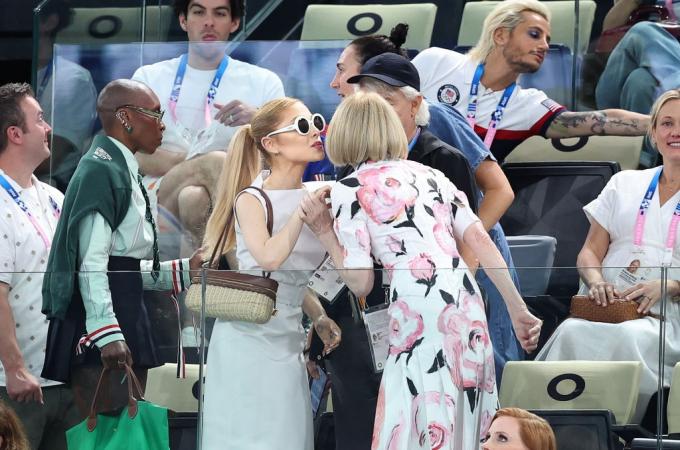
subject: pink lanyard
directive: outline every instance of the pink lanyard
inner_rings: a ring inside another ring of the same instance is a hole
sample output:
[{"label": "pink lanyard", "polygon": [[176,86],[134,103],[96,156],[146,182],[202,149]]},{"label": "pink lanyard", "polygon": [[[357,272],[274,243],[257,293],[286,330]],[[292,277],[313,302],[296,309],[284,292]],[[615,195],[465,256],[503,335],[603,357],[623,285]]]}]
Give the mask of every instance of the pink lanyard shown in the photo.
[{"label": "pink lanyard", "polygon": [[[178,101],[188,61],[187,54],[183,54],[180,59],[171,94],[168,107],[173,121],[177,123],[178,119],[176,111]],[[229,57],[225,55],[217,69],[216,73],[208,91],[204,104],[205,124],[210,125],[212,121],[210,111],[210,106],[214,101],[222,77],[227,69],[229,62]]]},{"label": "pink lanyard", "polygon": [[[643,199],[640,205],[634,228],[634,244],[638,249],[642,249],[642,240],[646,217],[651,201],[656,190],[663,169],[661,167],[656,173],[651,181]],[[662,263],[663,266],[668,267],[672,264],[672,259],[678,226],[680,223],[680,202],[678,202],[674,211],[669,228]]]},{"label": "pink lanyard", "polygon": [[[19,195],[3,175],[0,174],[0,184],[17,205],[24,213],[44,243],[46,249],[51,248],[51,240],[38,222],[36,218],[31,214],[26,205]],[[61,212],[55,201],[50,196],[49,198],[50,203],[55,217],[58,220]]]}]

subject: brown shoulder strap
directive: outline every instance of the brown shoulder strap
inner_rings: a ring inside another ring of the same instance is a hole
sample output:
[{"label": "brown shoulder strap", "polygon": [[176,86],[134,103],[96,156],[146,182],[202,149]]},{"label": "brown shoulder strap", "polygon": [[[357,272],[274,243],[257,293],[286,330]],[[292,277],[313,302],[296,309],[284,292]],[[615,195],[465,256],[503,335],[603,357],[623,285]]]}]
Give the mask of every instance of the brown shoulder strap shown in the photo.
[{"label": "brown shoulder strap", "polygon": [[[271,236],[273,232],[273,210],[271,202],[264,190],[254,186],[249,186],[238,194],[237,197],[247,190],[252,189],[256,190],[264,200],[266,211],[266,224],[269,235]],[[224,248],[223,248],[226,243],[227,230],[226,223],[224,228],[208,262],[210,266],[216,265],[215,256],[223,254]],[[237,220],[235,207],[233,213]]]}]

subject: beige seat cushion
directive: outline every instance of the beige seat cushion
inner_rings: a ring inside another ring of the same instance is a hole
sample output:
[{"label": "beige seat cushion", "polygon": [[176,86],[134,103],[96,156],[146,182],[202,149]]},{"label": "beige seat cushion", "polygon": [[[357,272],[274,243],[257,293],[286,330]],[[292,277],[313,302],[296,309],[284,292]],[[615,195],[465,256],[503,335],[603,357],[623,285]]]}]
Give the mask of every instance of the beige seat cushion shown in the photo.
[{"label": "beige seat cushion", "polygon": [[389,35],[392,28],[399,23],[407,23],[409,27],[405,48],[422,50],[429,47],[437,9],[436,5],[429,3],[418,3],[416,4],[384,5],[375,4],[359,5],[327,5],[313,4],[308,6],[305,13],[301,37],[302,41],[319,40],[351,40],[363,35],[378,34]]},{"label": "beige seat cushion", "polygon": [[198,412],[198,400],[194,397],[193,392],[194,386],[199,378],[199,365],[195,364],[186,364],[186,378],[176,378],[177,364],[167,363],[162,366],[148,370],[145,399],[156,404],[163,406],[176,412]]},{"label": "beige seat cushion", "polygon": [[[566,152],[558,150],[553,146],[552,140],[537,136],[533,136],[523,142],[506,158],[505,162],[571,161],[618,161],[622,170],[638,168],[644,136],[591,136],[583,147],[576,151]],[[574,146],[579,138],[569,138],[560,140],[564,146]]]},{"label": "beige seat cushion", "polygon": [[631,420],[637,402],[642,365],[640,361],[620,362],[598,361],[513,361],[506,364],[503,374],[500,396],[501,407],[518,407],[526,409],[608,409],[614,412],[617,424],[626,424]]}]

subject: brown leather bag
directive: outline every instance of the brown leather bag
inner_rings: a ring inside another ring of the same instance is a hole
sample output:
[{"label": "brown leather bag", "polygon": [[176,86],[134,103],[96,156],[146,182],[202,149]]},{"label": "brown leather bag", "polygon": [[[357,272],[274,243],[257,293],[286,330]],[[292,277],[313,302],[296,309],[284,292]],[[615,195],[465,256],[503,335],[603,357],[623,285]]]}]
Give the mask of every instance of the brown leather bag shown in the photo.
[{"label": "brown leather bag", "polygon": [[570,316],[595,322],[612,323],[620,323],[625,321],[639,319],[648,316],[658,319],[662,319],[659,315],[651,313],[646,314],[638,313],[637,309],[640,305],[632,300],[619,300],[609,304],[605,307],[598,305],[586,295],[576,295],[572,297],[570,309]]},{"label": "brown leather bag", "polygon": [[[200,314],[204,299],[206,316],[231,321],[241,321],[262,324],[268,322],[272,316],[276,314],[275,308],[278,282],[270,278],[270,273],[262,272],[262,276],[253,275],[231,271],[210,270],[205,273],[205,277],[199,275],[192,278],[192,283],[188,290],[186,298],[186,305],[189,310]],[[271,202],[264,191],[252,186],[248,188],[257,190],[264,199],[267,213],[267,229],[270,236],[273,230],[273,212]],[[223,254],[228,229],[225,227],[207,265],[213,264]]]}]

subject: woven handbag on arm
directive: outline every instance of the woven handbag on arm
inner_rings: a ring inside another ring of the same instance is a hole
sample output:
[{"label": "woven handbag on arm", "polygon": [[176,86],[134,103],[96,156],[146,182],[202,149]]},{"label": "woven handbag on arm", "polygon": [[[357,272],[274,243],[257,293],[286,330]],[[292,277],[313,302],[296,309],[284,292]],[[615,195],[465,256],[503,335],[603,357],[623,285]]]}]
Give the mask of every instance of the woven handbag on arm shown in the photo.
[{"label": "woven handbag on arm", "polygon": [[[201,275],[193,277],[186,298],[186,305],[189,310],[197,313],[201,313],[202,300],[205,301],[205,316],[231,321],[241,321],[262,324],[268,322],[275,313],[276,297],[278,286],[278,282],[270,278],[270,273],[262,272],[262,276],[253,275],[231,271],[224,271],[210,270],[205,273],[205,279]],[[254,189],[258,191],[265,201],[267,218],[267,230],[271,236],[273,228],[273,213],[271,201],[263,190],[252,186],[247,189]],[[208,262],[210,268],[223,253],[227,234],[226,225]],[[205,292],[203,284],[205,280]]]},{"label": "woven handbag on arm", "polygon": [[586,295],[576,295],[572,297],[570,311],[570,316],[596,322],[613,323],[620,323],[625,321],[638,319],[649,316],[660,320],[660,316],[652,313],[644,314],[637,311],[639,304],[632,300],[620,300],[609,304],[605,307],[598,305]]}]

